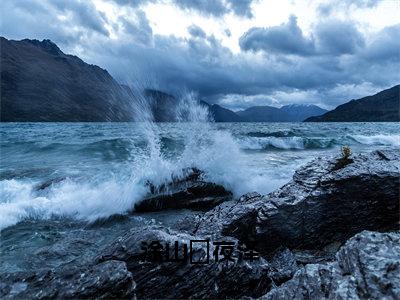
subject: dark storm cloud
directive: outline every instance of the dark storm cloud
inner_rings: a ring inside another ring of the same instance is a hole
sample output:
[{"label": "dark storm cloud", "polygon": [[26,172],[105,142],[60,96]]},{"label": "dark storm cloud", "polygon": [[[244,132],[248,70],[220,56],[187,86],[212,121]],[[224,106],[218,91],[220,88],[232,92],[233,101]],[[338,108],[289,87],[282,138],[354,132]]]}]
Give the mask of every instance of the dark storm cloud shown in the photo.
[{"label": "dark storm cloud", "polygon": [[58,42],[62,46],[77,43],[81,37],[82,32],[68,30],[62,22],[57,18],[56,9],[45,1],[38,1],[33,0],[29,1],[14,1],[7,0],[3,1],[0,1],[0,8],[2,20],[1,29],[1,35],[15,39],[33,38],[36,39],[51,39]]},{"label": "dark storm cloud", "polygon": [[353,23],[336,20],[330,20],[330,21],[319,23],[316,29],[317,45],[319,53],[326,53],[335,55],[346,54],[351,54],[355,52],[358,48],[362,48],[365,44],[364,39],[360,32],[357,29]]},{"label": "dark storm cloud", "polygon": [[[58,44],[64,52],[76,54],[89,63],[98,65],[106,69],[118,80],[125,83],[156,87],[168,92],[177,93],[183,89],[196,91],[204,99],[211,102],[220,102],[233,108],[243,108],[249,105],[263,104],[314,103],[330,108],[350,99],[370,94],[400,82],[399,68],[400,25],[388,27],[364,40],[354,24],[329,18],[312,26],[311,33],[307,36],[301,31],[294,16],[286,23],[276,27],[249,29],[240,40],[241,52],[235,54],[212,34],[195,25],[190,26],[188,30],[191,35],[186,39],[173,36],[162,36],[154,34],[149,22],[139,5],[129,7],[129,15],[122,15],[116,20],[110,21],[88,2],[78,1],[20,1],[2,0],[0,4],[3,12],[1,34],[12,39],[33,38],[41,39],[49,38]],[[117,39],[107,36],[108,25],[114,29]],[[91,9],[92,18],[88,20],[84,18]],[[233,9],[229,1],[223,1],[229,9]],[[255,50],[268,55],[254,54]],[[65,17],[61,20],[57,17],[61,14]]]},{"label": "dark storm cloud", "polygon": [[400,24],[384,28],[379,34],[377,38],[365,49],[365,51],[361,52],[361,56],[366,60],[373,62],[382,63],[389,63],[393,64],[398,65],[400,61]]},{"label": "dark storm cloud", "polygon": [[323,17],[325,17],[331,15],[333,11],[339,10],[343,10],[348,11],[351,7],[358,8],[371,8],[376,6],[381,2],[384,0],[348,0],[344,1],[340,0],[331,0],[331,1],[324,3],[320,4],[317,9],[318,13]]},{"label": "dark storm cloud", "polygon": [[[59,0],[57,1],[47,1],[48,5],[54,6],[60,13],[64,14],[71,13],[73,17],[72,18],[75,23],[92,30],[105,35],[108,36],[108,32],[104,25],[107,23],[106,16],[105,18],[104,14],[97,11],[93,4],[88,1],[70,0],[67,1],[63,0]],[[46,2],[45,0],[41,2]]]},{"label": "dark storm cloud", "polygon": [[239,43],[242,50],[247,51],[262,51],[268,54],[272,53],[297,55],[301,56],[320,55],[333,55],[352,54],[359,48],[364,47],[365,43],[362,35],[353,23],[332,19],[318,23],[311,37],[309,38],[305,37],[302,31],[297,24],[297,20],[295,16],[290,16],[288,23],[282,25],[265,28],[254,27],[249,30],[240,38]]},{"label": "dark storm cloud", "polygon": [[[2,13],[2,21],[1,32],[6,36],[10,36],[16,39],[30,38],[43,39],[50,39],[55,41],[62,46],[72,46],[76,45],[83,39],[90,39],[93,35],[98,34],[108,37],[108,32],[105,27],[107,21],[104,15],[96,10],[94,6],[89,2],[76,0],[62,0],[54,1],[44,0],[16,1],[4,0],[0,2],[0,9]],[[61,15],[64,19],[59,19]]]},{"label": "dark storm cloud", "polygon": [[173,4],[182,9],[187,10],[191,10],[196,11],[202,14],[207,15],[219,17],[231,12],[239,16],[251,18],[252,16],[251,6],[252,2],[258,0],[171,0],[167,1],[159,0],[107,0],[116,3],[120,5],[128,5],[132,7],[137,7],[149,3],[169,3]]},{"label": "dark storm cloud", "polygon": [[314,53],[314,41],[306,38],[297,24],[297,18],[292,15],[289,19],[288,23],[277,26],[266,28],[254,27],[249,30],[240,38],[239,42],[241,49],[246,51],[249,50],[258,51],[260,50],[268,52],[301,55],[309,55]]},{"label": "dark storm cloud", "polygon": [[250,18],[253,16],[251,9],[251,5],[253,1],[254,0],[229,0],[228,3],[230,3],[230,6],[233,11],[236,15],[243,16]]},{"label": "dark storm cloud", "polygon": [[197,37],[204,38],[206,37],[206,33],[198,26],[193,24],[194,25],[192,25],[188,27],[188,31],[193,37]]},{"label": "dark storm cloud", "polygon": [[186,9],[191,9],[207,15],[220,16],[232,12],[236,15],[251,18],[252,16],[251,5],[254,0],[172,0],[175,4],[181,8]]},{"label": "dark storm cloud", "polygon": [[121,16],[119,19],[125,32],[129,37],[134,39],[135,41],[144,45],[151,46],[153,39],[153,32],[151,27],[143,11],[137,10],[135,15],[136,23],[133,22]]},{"label": "dark storm cloud", "polygon": [[225,5],[223,1],[217,0],[174,0],[173,2],[179,7],[185,9],[192,9],[204,14],[207,14],[217,16],[221,16],[229,12],[229,8]]}]

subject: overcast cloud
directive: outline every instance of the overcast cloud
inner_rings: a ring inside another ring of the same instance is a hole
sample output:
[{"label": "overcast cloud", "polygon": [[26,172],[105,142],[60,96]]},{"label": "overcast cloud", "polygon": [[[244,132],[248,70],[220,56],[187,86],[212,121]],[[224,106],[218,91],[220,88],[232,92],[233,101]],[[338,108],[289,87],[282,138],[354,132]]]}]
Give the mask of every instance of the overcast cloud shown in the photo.
[{"label": "overcast cloud", "polygon": [[[197,92],[206,101],[218,103],[233,109],[241,109],[254,105],[271,105],[278,106],[290,103],[312,103],[327,108],[332,108],[351,99],[367,95],[400,83],[400,25],[389,18],[373,24],[370,17],[395,9],[388,1],[335,1],[318,3],[308,8],[312,17],[302,18],[307,11],[294,1],[288,1],[287,5],[297,5],[301,8],[289,11],[282,3],[269,7],[277,11],[261,11],[262,5],[272,5],[263,1],[205,0],[96,0],[90,1],[68,0],[3,0],[0,5],[1,13],[1,35],[10,39],[34,38],[39,39],[50,38],[65,52],[79,56],[86,61],[106,68],[119,82],[155,87],[175,94],[184,89]],[[161,34],[164,29],[160,24],[169,24],[171,33]],[[263,18],[262,13],[271,14],[271,18]],[[272,19],[275,14],[281,19]]]}]

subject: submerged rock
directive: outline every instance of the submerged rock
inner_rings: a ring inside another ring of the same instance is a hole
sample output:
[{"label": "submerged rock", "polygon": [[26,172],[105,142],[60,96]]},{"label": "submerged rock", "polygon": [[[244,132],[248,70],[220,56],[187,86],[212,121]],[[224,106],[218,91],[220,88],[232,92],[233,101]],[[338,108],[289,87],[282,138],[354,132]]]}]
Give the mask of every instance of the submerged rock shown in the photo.
[{"label": "submerged rock", "polygon": [[2,299],[51,299],[55,298],[62,299],[75,299],[79,298],[108,299],[112,298],[125,299],[131,299],[134,295],[135,283],[132,278],[132,274],[127,270],[124,262],[111,260],[106,262],[84,267],[76,267],[69,265],[57,270],[50,270],[38,272],[5,274],[0,276],[0,295]]},{"label": "submerged rock", "polygon": [[232,201],[221,204],[203,215],[186,228],[188,232],[200,234],[207,236],[231,236],[243,241],[256,242],[257,248],[265,254],[271,253],[282,246],[292,249],[321,249],[333,243],[341,243],[356,233],[365,230],[386,230],[398,228],[399,212],[399,176],[400,154],[394,151],[376,151],[368,154],[360,154],[353,157],[353,162],[338,170],[333,170],[336,162],[334,158],[317,159],[309,163],[295,172],[292,181],[276,191],[266,196],[250,194],[244,196],[237,201]]},{"label": "submerged rock", "polygon": [[338,252],[336,256],[336,261],[328,264],[308,264],[298,271],[293,278],[279,287],[272,289],[269,293],[262,297],[262,299],[375,299],[400,299],[400,233],[381,233],[364,231],[351,238]]},{"label": "submerged rock", "polygon": [[223,187],[214,183],[206,182],[202,180],[202,172],[195,168],[190,168],[182,171],[181,176],[172,176],[171,182],[158,186],[148,183],[151,192],[150,196],[135,204],[134,210],[137,212],[146,212],[170,209],[182,209],[207,210],[219,204],[232,198],[232,193],[228,191]]}]

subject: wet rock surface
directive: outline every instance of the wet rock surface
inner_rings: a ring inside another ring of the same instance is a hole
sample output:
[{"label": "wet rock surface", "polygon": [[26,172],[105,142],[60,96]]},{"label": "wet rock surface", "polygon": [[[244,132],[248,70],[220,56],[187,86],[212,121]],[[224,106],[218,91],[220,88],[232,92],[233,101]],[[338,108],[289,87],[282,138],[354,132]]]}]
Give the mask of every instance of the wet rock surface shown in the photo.
[{"label": "wet rock surface", "polygon": [[202,172],[195,168],[191,168],[183,170],[181,176],[173,176],[170,182],[159,186],[155,186],[151,183],[148,183],[151,193],[150,197],[147,197],[135,205],[134,210],[137,212],[146,212],[173,209],[207,210],[212,208],[225,201],[232,200],[232,193],[228,191],[223,187],[214,183],[208,182],[202,180]]},{"label": "wet rock surface", "polygon": [[[52,245],[43,247],[32,253],[32,262],[38,265],[42,262],[43,267],[30,272],[14,272],[0,275],[0,298],[12,299],[27,298],[41,299],[48,298],[123,298],[154,299],[166,298],[183,299],[213,298],[314,299],[326,298],[331,299],[400,299],[400,236],[398,232],[399,208],[399,170],[400,154],[392,151],[377,151],[352,157],[353,162],[334,171],[336,159],[317,159],[296,171],[292,181],[266,197],[256,193],[250,193],[233,200],[229,193],[219,196],[220,190],[201,181],[201,172],[193,170],[163,186],[151,187],[152,197],[141,203],[143,211],[150,210],[178,208],[200,209],[196,200],[203,203],[202,209],[209,211],[192,214],[167,226],[148,223],[130,229],[113,241],[108,240],[97,247],[100,236],[84,231],[67,235]],[[254,261],[246,261],[235,253],[234,260],[216,260],[215,253],[222,255],[212,242],[217,241],[232,242],[236,245],[253,246],[262,256]],[[171,245],[169,260],[165,257],[160,261],[150,261],[145,247],[154,242]],[[187,260],[171,261],[176,241],[177,253],[185,253],[185,243],[188,248]],[[190,249],[190,242],[194,240],[209,240],[209,249],[204,243]],[[189,260],[191,252],[193,262],[208,260],[207,264],[194,264]],[[68,256],[67,263],[58,263],[58,257]],[[45,260],[51,260],[57,267],[46,265]],[[86,252],[83,259],[79,260],[79,252]],[[388,233],[362,230],[393,231]],[[226,198],[217,205],[218,197]],[[213,200],[205,205],[207,196]]]},{"label": "wet rock surface", "polygon": [[380,233],[364,231],[351,238],[336,254],[336,261],[326,264],[309,264],[297,271],[293,278],[282,285],[272,290],[261,299],[380,299],[400,299],[400,233]]},{"label": "wet rock surface", "polygon": [[134,296],[135,282],[133,281],[132,274],[128,271],[124,262],[118,261],[108,261],[97,265],[87,266],[81,266],[77,267],[69,265],[56,270],[50,270],[38,272],[6,274],[0,276],[0,296],[4,299],[66,299],[88,298],[105,299],[114,298],[129,299]]},{"label": "wet rock surface", "polygon": [[[259,297],[271,288],[271,280],[268,276],[269,264],[263,259],[258,260],[251,263],[240,261],[227,261],[221,260],[217,262],[213,257],[214,247],[210,241],[209,248],[209,262],[205,264],[198,264],[190,263],[190,257],[187,261],[175,262],[167,262],[163,256],[163,262],[146,261],[140,242],[158,241],[163,245],[168,242],[172,246],[176,240],[179,244],[179,258],[183,257],[183,244],[190,245],[190,240],[201,240],[200,236],[192,236],[156,226],[150,226],[142,229],[134,229],[130,231],[103,250],[97,261],[101,262],[109,260],[120,260],[126,262],[128,268],[134,275],[137,285],[136,294],[138,298],[147,299],[158,299],[163,298],[174,299],[197,298],[228,298],[246,296]],[[194,262],[204,262],[207,258],[206,243],[199,243],[193,247],[192,258]],[[229,237],[226,241],[238,242]],[[175,251],[171,247],[171,254]]]},{"label": "wet rock surface", "polygon": [[354,157],[352,163],[339,170],[332,170],[335,165],[336,159],[317,159],[296,171],[291,182],[271,194],[263,196],[252,193],[243,196],[238,200],[224,203],[214,208],[192,222],[191,226],[186,226],[186,231],[209,236],[228,235],[244,241],[256,241],[258,249],[267,255],[274,252],[277,248],[283,246],[292,249],[321,249],[333,243],[342,243],[354,234],[363,230],[381,230],[398,229],[399,211],[399,198],[400,154],[393,151],[376,151],[368,154],[361,154]]}]

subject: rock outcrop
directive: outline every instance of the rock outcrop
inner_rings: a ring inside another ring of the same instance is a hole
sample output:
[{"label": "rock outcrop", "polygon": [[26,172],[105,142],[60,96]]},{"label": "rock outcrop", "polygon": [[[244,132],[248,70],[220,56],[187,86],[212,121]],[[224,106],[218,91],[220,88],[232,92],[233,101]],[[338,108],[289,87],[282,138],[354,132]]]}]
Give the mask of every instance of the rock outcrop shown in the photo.
[{"label": "rock outcrop", "polygon": [[0,297],[3,299],[78,299],[86,298],[105,299],[115,298],[122,299],[131,299],[134,295],[135,283],[130,272],[126,268],[125,263],[120,261],[106,261],[106,262],[86,267],[82,266],[77,267],[69,265],[57,270],[51,270],[27,273],[25,272],[0,275]]},{"label": "rock outcrop", "polygon": [[[152,299],[169,298],[173,299],[202,298],[228,299],[236,298],[293,299],[400,299],[400,235],[398,231],[399,209],[399,168],[400,154],[393,151],[376,151],[355,156],[346,164],[337,169],[336,158],[317,159],[296,171],[293,180],[278,190],[266,196],[250,193],[234,200],[227,199],[209,211],[185,218],[169,228],[161,225],[149,224],[132,228],[123,235],[101,247],[93,243],[98,236],[88,231],[78,231],[53,245],[44,247],[34,252],[30,260],[35,266],[47,259],[52,260],[52,264],[46,264],[32,272],[19,272],[0,275],[0,298],[24,298],[127,298]],[[153,186],[149,183],[150,191],[155,194],[183,188],[199,182],[201,178],[201,171],[189,169],[181,176],[162,186]],[[180,200],[184,207],[197,207],[190,196],[181,196]],[[246,260],[243,255],[250,249],[257,250],[259,255],[255,260]],[[214,242],[221,242],[234,246],[230,260],[225,256],[230,250]],[[61,265],[56,258],[69,252],[70,256]],[[168,201],[159,200],[163,209],[171,208]],[[78,253],[83,251],[81,260],[77,261]],[[199,242],[191,247],[191,241]],[[89,245],[85,251],[85,242]]]},{"label": "rock outcrop", "polygon": [[274,192],[266,196],[254,194],[248,194],[235,201],[226,202],[216,207],[190,223],[186,219],[181,227],[189,232],[206,236],[214,236],[229,235],[242,241],[257,242],[257,248],[265,254],[271,253],[279,247],[284,246],[293,249],[320,249],[335,242],[340,244],[353,235],[363,230],[377,230],[398,229],[399,211],[399,170],[400,154],[394,151],[376,151],[368,154],[360,154],[353,157],[353,162],[337,170],[333,170],[336,164],[336,159],[328,158],[318,158],[296,171],[291,182]]},{"label": "rock outcrop", "polygon": [[400,233],[379,233],[364,231],[350,239],[336,254],[336,261],[328,264],[309,264],[298,270],[293,278],[279,287],[273,289],[267,294],[261,298],[266,300],[279,299],[400,299]]},{"label": "rock outcrop", "polygon": [[228,191],[222,186],[202,180],[202,172],[195,168],[194,169],[190,168],[190,169],[183,170],[181,176],[173,176],[170,182],[160,186],[155,186],[149,183],[151,194],[150,196],[135,204],[134,210],[137,212],[145,212],[172,209],[179,209],[208,210],[225,201],[231,200],[232,196],[232,193]]},{"label": "rock outcrop", "polygon": [[[186,261],[171,262],[162,257],[162,261],[145,261],[145,253],[141,247],[141,242],[147,242],[158,241],[164,248],[167,242],[171,245],[170,254],[172,258],[174,251],[173,245],[176,240],[179,244],[179,258],[183,258],[183,244],[190,245],[190,240],[201,240],[202,237],[183,234],[176,231],[156,226],[151,226],[139,229],[133,229],[104,249],[97,259],[98,263],[110,260],[120,260],[125,262],[132,273],[137,284],[136,294],[138,298],[147,299],[155,299],[166,298],[170,299],[203,298],[211,298],[215,299],[239,297],[246,296],[259,297],[271,288],[271,281],[268,275],[268,263],[262,258],[251,263],[243,261],[215,261],[213,254],[215,249],[211,241],[209,245],[209,262],[204,264],[196,264],[190,263],[190,258]],[[207,248],[204,243],[198,243],[198,248],[193,247],[193,262],[206,261],[207,253]],[[234,241],[236,240],[227,238],[226,241]]]}]

